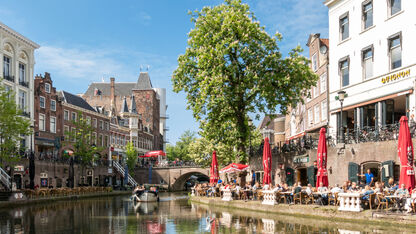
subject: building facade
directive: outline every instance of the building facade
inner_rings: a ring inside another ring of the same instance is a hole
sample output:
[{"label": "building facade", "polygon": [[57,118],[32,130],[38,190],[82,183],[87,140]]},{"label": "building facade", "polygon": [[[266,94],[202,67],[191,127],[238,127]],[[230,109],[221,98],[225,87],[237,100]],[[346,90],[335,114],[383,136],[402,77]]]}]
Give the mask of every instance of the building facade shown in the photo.
[{"label": "building facade", "polygon": [[[167,127],[165,124],[167,116],[166,113],[166,98],[164,89],[155,89],[152,85],[148,72],[141,72],[136,83],[122,82],[115,82],[115,78],[110,78],[110,82],[92,83],[87,90],[82,96],[90,105],[101,110],[111,118],[120,119],[125,119],[129,124],[131,141],[136,145],[137,149],[140,153],[144,153],[150,150],[162,150],[165,142],[164,137],[161,133],[166,133]],[[129,110],[134,110],[136,113],[130,111],[124,112],[124,102],[131,104]],[[149,134],[151,138],[151,142],[149,144]],[[164,110],[163,115],[160,114]]]},{"label": "building facade", "polygon": [[44,76],[40,75],[36,75],[34,82],[34,112],[35,122],[34,126],[35,136],[35,154],[37,159],[56,159],[60,156],[61,140],[63,133],[62,104],[55,87],[53,87],[53,82],[49,73],[45,73]]},{"label": "building facade", "polygon": [[[414,119],[415,96],[414,92],[416,59],[413,55],[416,50],[416,46],[413,42],[416,38],[416,31],[409,25],[414,25],[416,20],[413,16],[416,8],[416,2],[407,0],[370,1],[328,0],[324,3],[329,9],[329,32],[331,53],[330,60],[329,76],[331,80],[329,87],[331,133],[338,137],[341,127],[348,133],[356,133],[374,131],[398,122],[401,116],[406,115]],[[343,102],[343,111],[341,120],[340,101],[336,101],[339,91],[345,91],[347,96]],[[347,141],[350,136],[346,134]]]},{"label": "building facade", "polygon": [[[15,94],[15,98],[19,108],[22,110],[23,115],[30,119],[33,127],[34,121],[34,63],[35,65],[34,51],[39,48],[39,45],[27,38],[0,22],[0,57],[2,61],[0,64],[0,70],[4,72],[0,75],[3,79],[3,83],[7,90],[12,90]],[[26,136],[22,139],[20,147],[33,150],[34,142],[33,135],[31,136]]]}]

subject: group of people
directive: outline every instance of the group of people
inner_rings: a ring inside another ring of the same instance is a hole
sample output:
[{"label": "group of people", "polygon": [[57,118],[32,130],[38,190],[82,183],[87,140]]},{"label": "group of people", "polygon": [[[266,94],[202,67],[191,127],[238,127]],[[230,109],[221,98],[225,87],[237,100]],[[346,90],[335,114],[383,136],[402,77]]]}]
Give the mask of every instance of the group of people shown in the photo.
[{"label": "group of people", "polygon": [[234,199],[255,200],[260,199],[261,191],[271,190],[284,196],[286,203],[293,204],[295,196],[299,194],[304,197],[313,197],[316,204],[328,205],[330,200],[336,202],[338,193],[359,193],[364,204],[369,203],[371,198],[375,198],[371,202],[377,203],[376,195],[380,195],[382,201],[386,201],[391,203],[395,203],[397,209],[402,210],[412,211],[413,204],[416,203],[416,188],[409,192],[406,188],[404,184],[400,185],[394,182],[393,178],[390,178],[387,184],[383,182],[374,181],[374,176],[372,176],[370,171],[366,175],[366,184],[357,184],[356,182],[346,181],[341,185],[337,184],[333,186],[326,186],[321,182],[317,189],[310,184],[303,188],[300,182],[296,182],[294,186],[290,186],[286,183],[273,185],[269,184],[262,186],[257,182],[247,183],[243,186],[235,181],[228,183],[221,181],[214,183],[196,184],[193,189],[195,190],[197,196],[222,197],[224,189],[229,189]]}]

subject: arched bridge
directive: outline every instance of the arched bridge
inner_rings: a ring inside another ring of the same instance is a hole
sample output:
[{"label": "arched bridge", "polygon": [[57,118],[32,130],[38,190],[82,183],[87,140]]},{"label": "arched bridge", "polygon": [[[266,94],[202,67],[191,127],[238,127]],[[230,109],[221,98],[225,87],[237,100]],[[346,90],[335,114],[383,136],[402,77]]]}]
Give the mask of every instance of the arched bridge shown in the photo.
[{"label": "arched bridge", "polygon": [[157,167],[153,168],[139,168],[135,170],[134,179],[140,184],[150,183],[153,184],[166,184],[169,186],[169,190],[174,191],[182,191],[185,187],[185,183],[193,176],[200,177],[205,177],[208,182],[209,180],[209,174],[210,168],[192,167],[172,167],[160,168]]}]

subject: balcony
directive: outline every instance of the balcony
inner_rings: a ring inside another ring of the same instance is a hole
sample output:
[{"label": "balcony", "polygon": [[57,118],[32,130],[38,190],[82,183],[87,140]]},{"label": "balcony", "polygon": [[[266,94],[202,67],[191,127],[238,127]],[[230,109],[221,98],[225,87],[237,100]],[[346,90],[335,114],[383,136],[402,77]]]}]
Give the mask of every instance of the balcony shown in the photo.
[{"label": "balcony", "polygon": [[168,140],[167,138],[163,140],[163,143],[169,143],[169,138]]},{"label": "balcony", "polygon": [[11,82],[15,82],[15,80],[14,76],[8,75],[4,75],[4,79],[10,81]]},{"label": "balcony", "polygon": [[160,115],[160,118],[163,119],[169,119],[169,115],[165,114],[166,115]]},{"label": "balcony", "polygon": [[23,81],[19,81],[19,84],[22,86],[29,88],[29,82]]},{"label": "balcony", "polygon": [[168,126],[164,126],[163,130],[165,131],[169,131],[169,127]]}]

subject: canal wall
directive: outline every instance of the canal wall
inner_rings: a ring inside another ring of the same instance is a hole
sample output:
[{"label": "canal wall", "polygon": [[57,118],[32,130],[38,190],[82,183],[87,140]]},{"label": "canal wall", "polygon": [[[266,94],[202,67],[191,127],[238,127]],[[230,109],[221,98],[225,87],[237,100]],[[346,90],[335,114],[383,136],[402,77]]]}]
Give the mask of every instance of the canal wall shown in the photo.
[{"label": "canal wall", "polygon": [[110,192],[99,192],[87,194],[75,195],[64,196],[56,197],[46,197],[30,199],[23,200],[5,201],[0,201],[0,209],[3,208],[11,208],[19,206],[31,205],[36,204],[41,204],[59,201],[72,200],[86,199],[91,198],[102,197],[117,196],[121,196],[128,195],[132,193],[131,191],[114,191]]},{"label": "canal wall", "polygon": [[302,204],[294,205],[281,204],[272,206],[270,205],[262,205],[260,201],[247,201],[241,200],[223,201],[219,198],[212,198],[191,196],[190,199],[193,202],[199,203],[215,207],[222,207],[232,209],[244,210],[267,213],[298,217],[318,218],[338,222],[351,222],[364,225],[368,224],[379,225],[390,225],[405,224],[407,228],[416,228],[416,215],[397,214],[381,212],[377,212],[374,210],[365,210],[362,212],[342,212],[337,210],[338,207],[332,206],[300,205]]}]

